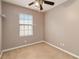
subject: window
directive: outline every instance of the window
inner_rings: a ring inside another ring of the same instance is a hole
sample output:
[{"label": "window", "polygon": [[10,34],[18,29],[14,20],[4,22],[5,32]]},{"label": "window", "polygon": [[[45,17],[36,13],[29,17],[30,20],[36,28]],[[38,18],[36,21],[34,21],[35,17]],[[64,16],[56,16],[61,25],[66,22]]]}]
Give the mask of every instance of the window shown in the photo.
[{"label": "window", "polygon": [[32,15],[24,14],[20,14],[19,17],[19,22],[20,28],[19,35],[22,36],[28,36],[33,35],[33,16]]}]

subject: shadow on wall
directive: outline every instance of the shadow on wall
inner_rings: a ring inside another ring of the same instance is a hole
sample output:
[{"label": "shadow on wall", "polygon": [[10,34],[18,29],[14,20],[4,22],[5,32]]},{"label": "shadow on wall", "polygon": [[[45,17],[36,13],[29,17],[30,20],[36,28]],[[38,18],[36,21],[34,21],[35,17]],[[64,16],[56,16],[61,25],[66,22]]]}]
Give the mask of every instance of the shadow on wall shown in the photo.
[{"label": "shadow on wall", "polygon": [[51,10],[58,7],[64,7],[65,8],[70,6],[76,2],[77,1],[79,0],[69,0],[65,1],[65,2],[61,4],[56,6],[57,7],[52,8]]},{"label": "shadow on wall", "polygon": [[70,6],[78,0],[67,0],[67,1],[59,5],[62,5],[64,7],[69,7]]}]

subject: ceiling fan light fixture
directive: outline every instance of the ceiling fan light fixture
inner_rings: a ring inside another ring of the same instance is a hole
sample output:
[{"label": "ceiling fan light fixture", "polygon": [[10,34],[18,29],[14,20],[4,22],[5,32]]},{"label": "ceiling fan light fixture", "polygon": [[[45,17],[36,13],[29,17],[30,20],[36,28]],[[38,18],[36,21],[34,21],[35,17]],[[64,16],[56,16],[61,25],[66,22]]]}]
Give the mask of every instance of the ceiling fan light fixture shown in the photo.
[{"label": "ceiling fan light fixture", "polygon": [[39,8],[39,3],[37,2],[35,2],[35,6],[38,6]]},{"label": "ceiling fan light fixture", "polygon": [[43,4],[52,5],[50,6],[54,5],[54,2],[43,0],[36,0],[33,2],[29,3],[29,6],[33,5],[33,3],[35,7],[39,7],[41,11],[42,9],[43,11]]}]

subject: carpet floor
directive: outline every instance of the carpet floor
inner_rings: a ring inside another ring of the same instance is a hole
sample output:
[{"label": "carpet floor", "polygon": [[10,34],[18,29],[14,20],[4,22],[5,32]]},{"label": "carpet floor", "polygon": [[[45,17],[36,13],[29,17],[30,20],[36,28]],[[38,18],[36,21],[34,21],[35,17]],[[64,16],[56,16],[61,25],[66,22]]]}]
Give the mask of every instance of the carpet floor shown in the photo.
[{"label": "carpet floor", "polygon": [[37,44],[30,46],[22,48],[17,49],[10,51],[4,53],[1,59],[77,59],[73,57],[55,48],[48,45],[49,44],[42,43],[38,43],[40,44]]}]

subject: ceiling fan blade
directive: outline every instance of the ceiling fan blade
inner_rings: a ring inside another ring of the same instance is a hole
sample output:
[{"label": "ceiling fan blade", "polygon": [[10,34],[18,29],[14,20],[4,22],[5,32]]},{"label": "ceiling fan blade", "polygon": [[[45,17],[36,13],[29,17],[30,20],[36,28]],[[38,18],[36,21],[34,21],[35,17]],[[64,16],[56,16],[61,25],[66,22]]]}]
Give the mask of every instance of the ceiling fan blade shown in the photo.
[{"label": "ceiling fan blade", "polygon": [[31,2],[30,4],[29,2],[29,6],[33,5],[35,2]]},{"label": "ceiling fan blade", "polygon": [[45,4],[54,5],[54,2],[46,1],[44,1]]},{"label": "ceiling fan blade", "polygon": [[43,8],[41,4],[40,6],[40,10],[43,10]]}]

